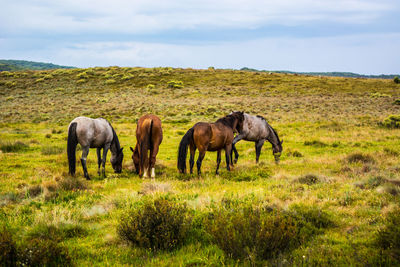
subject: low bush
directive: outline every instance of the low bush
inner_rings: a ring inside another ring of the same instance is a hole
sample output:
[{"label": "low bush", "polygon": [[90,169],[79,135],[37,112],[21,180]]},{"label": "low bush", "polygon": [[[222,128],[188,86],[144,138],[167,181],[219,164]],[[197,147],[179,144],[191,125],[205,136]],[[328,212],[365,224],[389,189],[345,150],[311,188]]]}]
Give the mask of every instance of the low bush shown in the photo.
[{"label": "low bush", "polygon": [[64,190],[71,191],[84,190],[88,188],[86,183],[82,180],[74,177],[66,176],[65,176],[58,181],[58,187]]},{"label": "low bush", "polygon": [[27,241],[23,244],[20,253],[18,260],[21,266],[72,266],[72,259],[66,247],[60,245],[57,241],[49,239],[42,239],[36,238]]},{"label": "low bush", "polygon": [[385,219],[383,228],[379,230],[376,237],[375,244],[381,251],[380,257],[382,265],[380,266],[385,266],[396,265],[400,264],[400,209],[397,208],[396,210],[388,214]]},{"label": "low bush", "polygon": [[3,266],[16,266],[18,253],[17,252],[16,242],[15,242],[11,233],[5,226],[1,226],[0,231],[0,265]]},{"label": "low bush", "polygon": [[400,78],[397,76],[395,76],[393,80],[395,82],[393,83],[400,84]]},{"label": "low bush", "polygon": [[286,212],[269,208],[255,208],[249,205],[229,205],[229,208],[220,208],[215,210],[205,221],[205,227],[217,245],[230,257],[236,259],[249,260],[253,261],[270,259],[286,251],[296,247],[306,241],[313,235],[321,233],[323,228],[334,225],[327,214],[318,209],[310,207],[296,206],[292,211]]},{"label": "low bush", "polygon": [[400,115],[389,115],[388,117],[383,120],[383,121],[378,124],[381,126],[387,128],[400,128]]},{"label": "low bush", "polygon": [[300,176],[296,181],[302,184],[312,185],[320,182],[320,180],[316,175],[312,174],[305,174],[307,175]]},{"label": "low bush", "polygon": [[375,163],[375,160],[371,155],[358,152],[356,152],[347,156],[345,159],[348,163]]},{"label": "low bush", "polygon": [[186,207],[169,200],[163,199],[157,199],[153,201],[147,201],[142,207],[128,211],[121,217],[117,230],[118,233],[121,238],[133,245],[154,250],[172,250],[180,245],[184,242],[190,224]]},{"label": "low bush", "polygon": [[183,81],[173,80],[172,80],[168,82],[167,85],[170,88],[175,88],[177,89],[184,88],[184,86]]}]

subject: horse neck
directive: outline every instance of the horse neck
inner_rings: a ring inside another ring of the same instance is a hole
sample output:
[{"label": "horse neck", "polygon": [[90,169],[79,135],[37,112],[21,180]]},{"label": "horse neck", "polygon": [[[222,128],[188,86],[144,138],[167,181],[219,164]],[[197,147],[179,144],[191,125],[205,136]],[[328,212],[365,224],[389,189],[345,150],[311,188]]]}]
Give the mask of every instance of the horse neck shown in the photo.
[{"label": "horse neck", "polygon": [[233,129],[233,131],[236,127],[238,122],[238,119],[233,117],[232,118],[224,117],[224,118],[217,120],[216,124],[217,123],[220,123]]},{"label": "horse neck", "polygon": [[117,155],[120,149],[120,146],[118,138],[113,128],[111,126],[113,134],[113,138],[111,143],[110,150],[113,155]]},{"label": "horse neck", "polygon": [[279,138],[273,128],[267,123],[267,127],[269,130],[269,134],[267,138],[267,139],[270,143],[274,145],[278,145],[280,142]]}]

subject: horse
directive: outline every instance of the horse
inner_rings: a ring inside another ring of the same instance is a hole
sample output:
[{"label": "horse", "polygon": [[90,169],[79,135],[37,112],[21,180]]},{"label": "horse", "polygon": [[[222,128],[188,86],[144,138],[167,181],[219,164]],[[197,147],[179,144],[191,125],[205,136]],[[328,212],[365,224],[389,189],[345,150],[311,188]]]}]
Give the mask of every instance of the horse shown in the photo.
[{"label": "horse", "polygon": [[256,162],[258,164],[262,146],[267,139],[272,145],[273,154],[275,159],[275,163],[278,164],[279,163],[282,150],[282,146],[283,140],[281,142],[277,133],[268,123],[265,118],[259,115],[255,116],[244,113],[244,119],[243,128],[241,132],[234,138],[232,146],[232,150],[235,154],[235,158],[234,163],[237,163],[239,155],[236,149],[235,144],[242,139],[247,141],[251,141],[255,142],[256,156]]},{"label": "horse", "polygon": [[199,149],[199,154],[197,162],[197,172],[199,176],[201,173],[201,165],[205,155],[206,151],[217,151],[217,167],[215,173],[219,175],[219,167],[221,160],[221,150],[224,149],[225,153],[227,170],[230,171],[230,165],[231,161],[230,158],[233,140],[234,136],[234,132],[241,132],[242,130],[244,118],[243,112],[235,112],[219,119],[214,123],[198,122],[191,128],[190,128],[182,138],[179,146],[178,157],[178,169],[180,173],[186,173],[186,165],[187,147],[190,146],[190,173],[193,174],[194,158],[196,149]]},{"label": "horse", "polygon": [[[102,163],[102,174],[105,178],[105,167],[106,157],[108,150],[111,150],[111,163],[115,173],[121,173],[122,169],[123,154],[123,150],[120,146],[119,140],[115,131],[109,122],[102,118],[93,119],[86,117],[77,117],[69,124],[68,131],[67,151],[69,164],[69,173],[73,176],[75,175],[76,165],[76,147],[78,143],[81,145],[82,149],[81,163],[83,168],[84,176],[87,180],[90,180],[86,164],[87,156],[89,152],[89,148],[97,148],[98,166],[98,173],[100,176],[100,166]],[[103,157],[101,157],[101,149],[103,149]]]},{"label": "horse", "polygon": [[[133,153],[132,158],[135,166],[136,172],[141,177],[147,177],[151,170],[151,178],[155,178],[155,167],[156,157],[161,143],[163,138],[163,134],[162,130],[161,121],[157,116],[153,115],[144,115],[139,119],[136,130],[136,135],[137,143],[134,150],[131,146],[130,148]],[[150,150],[150,161],[148,158],[148,150]]]}]

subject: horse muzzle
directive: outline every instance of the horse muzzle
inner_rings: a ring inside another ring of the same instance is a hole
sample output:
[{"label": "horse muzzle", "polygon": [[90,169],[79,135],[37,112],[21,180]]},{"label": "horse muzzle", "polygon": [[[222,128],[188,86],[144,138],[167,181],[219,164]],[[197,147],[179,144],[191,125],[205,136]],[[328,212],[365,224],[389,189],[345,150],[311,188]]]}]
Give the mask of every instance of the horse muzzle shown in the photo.
[{"label": "horse muzzle", "polygon": [[281,153],[279,152],[275,153],[273,153],[275,159],[275,163],[278,164],[279,164],[280,160]]}]

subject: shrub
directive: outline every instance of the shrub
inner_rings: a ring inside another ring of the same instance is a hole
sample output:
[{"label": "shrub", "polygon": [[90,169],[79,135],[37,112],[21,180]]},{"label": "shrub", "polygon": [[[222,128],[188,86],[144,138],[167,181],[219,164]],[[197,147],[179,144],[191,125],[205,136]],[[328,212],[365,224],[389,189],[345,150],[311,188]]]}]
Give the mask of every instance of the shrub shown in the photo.
[{"label": "shrub", "polygon": [[397,208],[396,210],[388,214],[385,219],[385,223],[383,228],[378,231],[375,242],[376,246],[381,249],[382,253],[381,252],[381,257],[386,261],[391,264],[384,264],[381,266],[388,266],[392,264],[396,264],[400,264],[400,209]]},{"label": "shrub", "polygon": [[312,174],[307,174],[302,176],[301,176],[296,180],[300,183],[303,184],[312,185],[317,183],[321,181],[320,180],[316,175]]},{"label": "shrub", "polygon": [[26,144],[20,141],[17,141],[13,143],[9,142],[0,142],[0,150],[4,152],[5,153],[25,151],[29,148],[29,145]]},{"label": "shrub", "polygon": [[70,191],[83,190],[87,189],[87,186],[85,182],[81,180],[74,177],[73,177],[68,176],[64,177],[58,181],[58,184],[61,189]]},{"label": "shrub", "polygon": [[87,80],[85,79],[80,79],[76,81],[78,82],[76,83],[81,84],[87,82]]},{"label": "shrub", "polygon": [[266,213],[258,209],[248,208],[238,209],[234,211],[220,210],[214,213],[215,218],[207,223],[208,232],[212,235],[215,243],[230,257],[237,259],[249,259],[253,258],[262,259],[267,259],[288,248],[295,238],[297,231],[295,223],[291,218],[279,212]]},{"label": "shrub", "polygon": [[72,266],[72,260],[69,254],[67,249],[56,241],[51,239],[44,239],[34,238],[36,239],[29,240],[24,244],[21,252],[19,258],[20,265],[35,266]]},{"label": "shrub", "polygon": [[18,255],[15,241],[13,239],[12,235],[8,229],[4,226],[0,229],[0,265],[3,266],[16,266],[17,258]]},{"label": "shrub", "polygon": [[400,78],[397,76],[395,76],[393,80],[395,82],[393,83],[399,84],[400,82]]},{"label": "shrub", "polygon": [[116,82],[116,80],[114,79],[109,79],[105,81],[105,84],[109,85],[117,83]]},{"label": "shrub", "polygon": [[184,88],[183,81],[173,80],[172,80],[167,83],[167,84],[169,88],[178,88],[176,89]]},{"label": "shrub", "polygon": [[294,205],[290,208],[291,212],[301,224],[303,222],[311,223],[312,226],[317,228],[317,229],[333,227],[336,225],[334,221],[330,218],[331,216],[327,213],[322,210],[318,207],[312,206],[308,206],[300,204],[295,204],[297,205]]},{"label": "shrub", "polygon": [[237,259],[261,259],[266,260],[298,246],[309,239],[312,235],[320,233],[322,228],[328,227],[334,225],[327,214],[318,209],[301,206],[296,206],[294,210],[289,212],[285,212],[278,210],[255,208],[245,204],[239,205],[229,205],[229,208],[220,208],[215,210],[205,221],[205,226],[208,232],[213,238],[214,242],[230,257]]},{"label": "shrub", "polygon": [[380,121],[379,125],[386,128],[400,128],[400,115],[390,115],[381,122]]},{"label": "shrub", "polygon": [[122,239],[140,247],[156,250],[171,250],[182,244],[186,237],[189,223],[186,207],[165,199],[158,199],[153,201],[147,201],[141,208],[132,210],[127,212],[122,216],[117,229],[118,234]]},{"label": "shrub", "polygon": [[346,161],[349,163],[359,163],[357,162],[364,163],[375,163],[375,159],[370,155],[369,154],[365,154],[358,152],[356,152],[351,154],[346,157]]},{"label": "shrub", "polygon": [[398,105],[400,105],[400,99],[396,99],[393,103],[393,104]]}]

